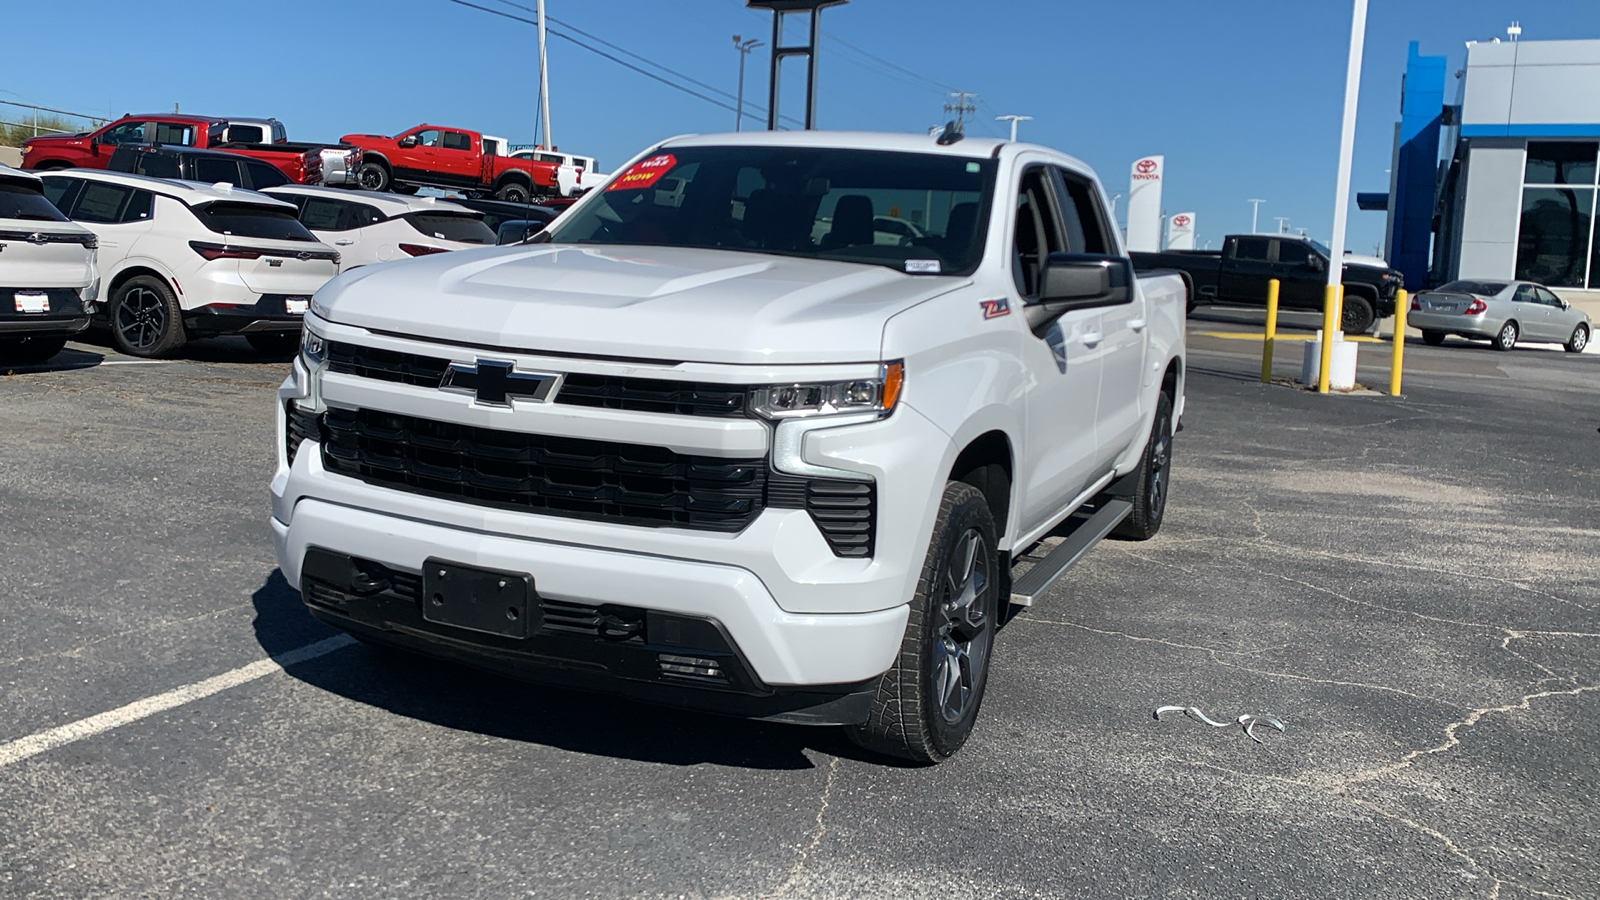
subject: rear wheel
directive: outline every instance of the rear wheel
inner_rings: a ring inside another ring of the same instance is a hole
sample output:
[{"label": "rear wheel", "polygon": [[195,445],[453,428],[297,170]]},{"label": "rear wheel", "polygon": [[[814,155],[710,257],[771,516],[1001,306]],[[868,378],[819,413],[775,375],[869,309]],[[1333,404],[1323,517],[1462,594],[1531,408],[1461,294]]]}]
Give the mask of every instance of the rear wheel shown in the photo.
[{"label": "rear wheel", "polygon": [[1519,326],[1515,320],[1508,320],[1491,341],[1492,348],[1499,351],[1509,351],[1515,346],[1519,335]]},{"label": "rear wheel", "polygon": [[1566,351],[1574,353],[1581,353],[1586,348],[1590,336],[1588,327],[1580,323],[1574,330],[1568,341],[1564,346]]},{"label": "rear wheel", "polygon": [[248,343],[260,354],[276,359],[290,359],[297,352],[301,342],[300,332],[273,332],[271,333],[253,333],[245,336]]},{"label": "rear wheel", "polygon": [[1129,499],[1135,508],[1117,527],[1115,535],[1136,540],[1147,540],[1157,533],[1162,523],[1170,478],[1173,403],[1165,392],[1159,395],[1155,416],[1137,477],[1137,491]]},{"label": "rear wheel", "polygon": [[1344,333],[1355,335],[1367,334],[1375,321],[1375,316],[1372,303],[1360,295],[1347,295],[1342,302],[1341,327]]},{"label": "rear wheel", "polygon": [[517,203],[524,203],[528,202],[530,195],[528,188],[520,183],[512,182],[504,185],[496,191],[495,197],[502,201]]},{"label": "rear wheel", "polygon": [[390,185],[390,174],[388,169],[382,164],[375,162],[364,162],[356,172],[356,182],[361,189],[380,192],[388,189]]},{"label": "rear wheel", "polygon": [[983,494],[970,484],[950,482],[945,487],[934,532],[914,597],[901,647],[890,669],[880,677],[868,721],[848,728],[849,738],[865,749],[923,764],[936,763],[956,753],[970,735],[984,694],[998,615],[1000,579],[995,522]]},{"label": "rear wheel", "polygon": [[19,337],[0,338],[0,365],[34,365],[48,361],[63,349],[67,339],[63,337],[43,337],[27,336]]},{"label": "rear wheel", "polygon": [[1433,346],[1439,346],[1444,342],[1447,336],[1445,332],[1432,330],[1423,330],[1422,335],[1423,341],[1427,344]]},{"label": "rear wheel", "polygon": [[419,190],[418,186],[409,184],[397,183],[392,185],[392,192],[404,195],[415,195]]},{"label": "rear wheel", "polygon": [[182,347],[186,340],[180,307],[171,290],[160,279],[140,275],[123,284],[112,301],[109,316],[113,341],[119,351],[130,355],[149,358],[169,355]]}]

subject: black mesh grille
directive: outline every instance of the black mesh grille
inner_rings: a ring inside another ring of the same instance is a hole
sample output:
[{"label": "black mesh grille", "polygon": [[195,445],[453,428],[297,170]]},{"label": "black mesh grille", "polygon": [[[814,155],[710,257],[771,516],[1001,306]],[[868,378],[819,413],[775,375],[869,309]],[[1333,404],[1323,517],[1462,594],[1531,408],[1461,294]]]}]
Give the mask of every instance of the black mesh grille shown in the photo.
[{"label": "black mesh grille", "polygon": [[665,448],[494,430],[368,410],[330,409],[324,416],[323,463],[329,470],[398,489],[503,508],[633,525],[672,526],[734,533],[746,527],[763,509],[766,474],[765,459],[733,459],[677,454]]},{"label": "black mesh grille", "polygon": [[402,352],[366,347],[340,342],[330,342],[327,351],[329,371],[342,374],[419,386],[438,387],[443,376],[450,365],[450,360]]},{"label": "black mesh grille", "polygon": [[[560,404],[641,412],[712,417],[742,417],[745,412],[746,386],[669,380],[572,373],[567,375],[553,402]],[[330,342],[328,346],[328,367],[331,372],[418,386],[437,387],[452,362],[448,359],[367,347],[341,342]]]},{"label": "black mesh grille", "polygon": [[607,376],[575,373],[567,375],[555,399],[556,403],[622,410],[696,416],[729,417],[743,417],[747,388],[732,385]]}]

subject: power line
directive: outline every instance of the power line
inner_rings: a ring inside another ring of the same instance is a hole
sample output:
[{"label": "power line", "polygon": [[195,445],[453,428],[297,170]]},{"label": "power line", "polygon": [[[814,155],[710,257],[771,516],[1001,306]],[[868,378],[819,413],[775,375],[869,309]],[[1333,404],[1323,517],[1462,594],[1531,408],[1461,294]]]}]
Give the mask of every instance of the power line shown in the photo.
[{"label": "power line", "polygon": [[872,52],[830,31],[824,30],[824,35],[859,54],[880,64],[885,67],[903,74],[943,93],[959,93],[960,89],[952,85],[918,73]]}]

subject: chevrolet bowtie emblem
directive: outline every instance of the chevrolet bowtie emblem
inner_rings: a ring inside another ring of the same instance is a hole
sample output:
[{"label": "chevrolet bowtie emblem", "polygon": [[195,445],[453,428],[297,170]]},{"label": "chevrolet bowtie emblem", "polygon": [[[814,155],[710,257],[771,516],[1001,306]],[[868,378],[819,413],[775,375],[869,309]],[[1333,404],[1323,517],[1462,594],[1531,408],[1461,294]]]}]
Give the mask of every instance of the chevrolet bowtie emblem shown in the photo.
[{"label": "chevrolet bowtie emblem", "polygon": [[556,375],[515,372],[512,361],[478,360],[475,366],[453,362],[443,376],[439,385],[441,389],[474,395],[475,402],[489,406],[510,407],[512,397],[540,401],[547,399],[556,381]]}]

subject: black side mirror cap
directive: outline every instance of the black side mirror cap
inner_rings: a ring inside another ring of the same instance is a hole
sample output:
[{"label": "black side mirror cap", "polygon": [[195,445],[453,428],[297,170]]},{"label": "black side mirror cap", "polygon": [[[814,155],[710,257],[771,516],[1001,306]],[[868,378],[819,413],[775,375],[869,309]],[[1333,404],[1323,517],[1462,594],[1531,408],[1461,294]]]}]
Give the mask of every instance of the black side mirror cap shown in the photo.
[{"label": "black side mirror cap", "polygon": [[1093,254],[1054,253],[1047,256],[1039,298],[1027,307],[1026,314],[1029,325],[1036,335],[1042,334],[1061,315],[1073,310],[1118,305],[1131,301],[1135,277],[1131,260],[1125,257]]}]

